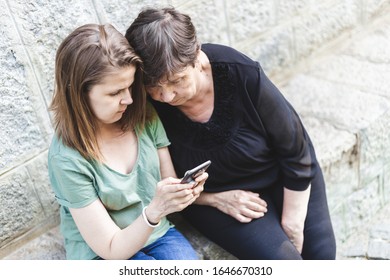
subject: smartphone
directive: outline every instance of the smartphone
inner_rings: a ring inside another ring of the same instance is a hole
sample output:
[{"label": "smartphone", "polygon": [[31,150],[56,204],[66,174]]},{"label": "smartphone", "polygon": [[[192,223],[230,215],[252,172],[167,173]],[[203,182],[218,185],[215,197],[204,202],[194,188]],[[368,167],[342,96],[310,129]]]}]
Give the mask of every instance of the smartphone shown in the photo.
[{"label": "smartphone", "polygon": [[183,178],[182,179],[181,184],[184,184],[189,183],[195,181],[195,178],[199,176],[204,173],[209,166],[210,166],[211,162],[209,159],[208,161],[207,161],[192,169],[186,171]]}]

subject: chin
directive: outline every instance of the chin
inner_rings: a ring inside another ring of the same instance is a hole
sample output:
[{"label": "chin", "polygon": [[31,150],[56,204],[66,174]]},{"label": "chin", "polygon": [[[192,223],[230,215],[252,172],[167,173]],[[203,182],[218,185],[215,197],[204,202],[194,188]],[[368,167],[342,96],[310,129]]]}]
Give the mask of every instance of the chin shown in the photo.
[{"label": "chin", "polygon": [[178,106],[182,105],[186,103],[186,100],[181,99],[179,100],[174,101],[172,102],[167,103],[172,106]]}]

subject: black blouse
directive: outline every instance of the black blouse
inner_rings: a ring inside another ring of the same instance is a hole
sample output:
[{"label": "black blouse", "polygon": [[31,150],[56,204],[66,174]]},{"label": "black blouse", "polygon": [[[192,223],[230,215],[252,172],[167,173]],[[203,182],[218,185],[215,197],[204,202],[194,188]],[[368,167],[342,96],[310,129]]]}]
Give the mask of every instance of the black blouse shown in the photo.
[{"label": "black blouse", "polygon": [[178,176],[183,176],[184,172],[207,160],[211,159],[212,163],[208,170],[209,178],[205,185],[205,191],[214,192],[236,189],[257,190],[277,185],[281,185],[293,190],[303,190],[307,188],[318,169],[318,165],[312,144],[296,112],[288,102],[266,76],[258,62],[253,61],[246,56],[229,47],[213,44],[203,44],[202,49],[208,57],[211,64],[214,83],[214,109],[210,120],[205,123],[193,122],[182,113],[178,108],[155,101],[153,103],[163,123],[171,143],[170,150],[174,165]]}]

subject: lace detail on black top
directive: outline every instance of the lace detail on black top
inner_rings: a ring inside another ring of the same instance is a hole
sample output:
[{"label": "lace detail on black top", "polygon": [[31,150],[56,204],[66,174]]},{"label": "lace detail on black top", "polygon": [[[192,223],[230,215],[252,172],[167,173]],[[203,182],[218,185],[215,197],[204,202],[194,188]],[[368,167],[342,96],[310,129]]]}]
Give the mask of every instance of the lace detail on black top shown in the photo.
[{"label": "lace detail on black top", "polygon": [[233,117],[234,113],[234,105],[235,97],[234,93],[236,89],[234,82],[231,80],[234,78],[229,75],[229,66],[225,64],[212,63],[212,67],[214,84],[214,108],[213,113],[209,121],[205,123],[194,122],[188,118],[178,110],[181,114],[181,119],[184,123],[183,124],[186,133],[198,135],[193,140],[192,146],[197,148],[206,149],[210,149],[216,146],[227,143],[233,134],[235,125]]}]

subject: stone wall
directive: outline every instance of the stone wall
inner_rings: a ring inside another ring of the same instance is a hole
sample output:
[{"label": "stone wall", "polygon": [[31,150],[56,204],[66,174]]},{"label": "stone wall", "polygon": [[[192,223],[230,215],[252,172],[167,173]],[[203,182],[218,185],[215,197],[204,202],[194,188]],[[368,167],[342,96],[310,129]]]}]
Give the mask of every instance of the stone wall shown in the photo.
[{"label": "stone wall", "polygon": [[[261,62],[266,72],[276,81],[282,85],[293,73],[305,69],[306,65],[314,62],[321,56],[332,51],[335,46],[342,44],[343,40],[354,34],[382,15],[390,5],[390,0],[261,0],[257,1],[243,0],[238,1],[218,0],[210,1],[202,0],[172,1],[101,0],[63,1],[53,0],[0,0],[0,23],[1,27],[0,46],[0,217],[0,258],[4,257],[27,242],[58,225],[58,206],[51,191],[47,171],[47,151],[53,132],[49,113],[47,109],[53,92],[53,77],[55,52],[62,39],[75,28],[86,23],[112,23],[123,33],[142,7],[148,5],[172,5],[184,12],[190,14],[197,28],[201,42],[210,42],[226,44],[235,47]],[[367,157],[371,156],[368,149]]]}]

